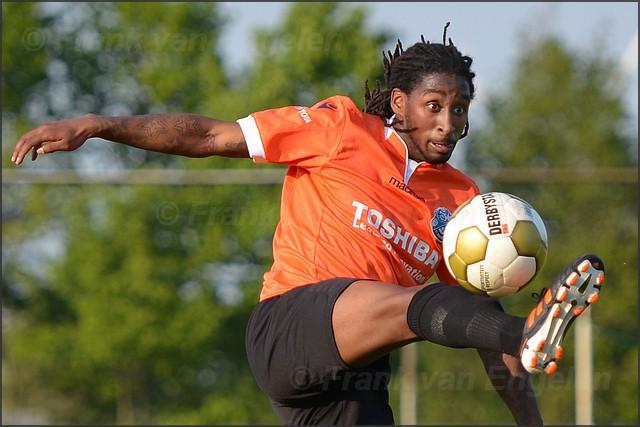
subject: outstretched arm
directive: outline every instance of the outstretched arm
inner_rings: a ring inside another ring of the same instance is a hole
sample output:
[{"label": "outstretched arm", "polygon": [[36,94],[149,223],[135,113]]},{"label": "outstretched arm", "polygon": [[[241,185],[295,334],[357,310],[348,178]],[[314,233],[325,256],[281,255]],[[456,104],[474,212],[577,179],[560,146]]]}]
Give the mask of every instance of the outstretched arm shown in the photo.
[{"label": "outstretched arm", "polygon": [[518,425],[537,426],[543,425],[543,421],[537,404],[537,400],[535,396],[529,374],[522,365],[519,358],[504,353],[486,350],[478,349],[478,352],[483,362],[485,369],[494,388],[506,404],[515,420]]},{"label": "outstretched arm", "polygon": [[89,114],[81,117],[46,123],[22,136],[14,149],[11,160],[20,165],[31,150],[32,161],[39,155],[60,151],[72,151],[78,149],[90,138],[96,137],[146,150],[190,157],[205,157],[214,155],[228,157],[249,157],[244,136],[238,123],[219,120],[199,115],[186,114],[164,115],[145,115],[122,117],[106,117]]}]

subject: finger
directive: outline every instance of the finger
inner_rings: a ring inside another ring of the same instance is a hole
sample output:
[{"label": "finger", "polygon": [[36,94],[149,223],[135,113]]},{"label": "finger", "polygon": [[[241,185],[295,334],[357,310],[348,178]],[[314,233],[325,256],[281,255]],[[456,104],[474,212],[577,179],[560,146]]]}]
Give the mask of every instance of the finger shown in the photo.
[{"label": "finger", "polygon": [[39,146],[33,146],[25,141],[21,141],[14,152],[12,159],[17,165],[21,164],[24,160],[29,151],[33,148],[32,156],[32,160],[35,160],[36,150]]},{"label": "finger", "polygon": [[22,137],[18,142],[16,145],[12,154],[11,161],[19,165],[22,161],[22,157],[23,157],[21,153],[23,145],[24,145],[24,137]]},{"label": "finger", "polygon": [[23,162],[25,157],[31,148],[31,146],[24,141],[21,141],[17,146],[12,157],[12,159],[15,163],[19,165]]},{"label": "finger", "polygon": [[55,152],[57,151],[64,150],[64,148],[60,146],[61,141],[53,141],[47,140],[42,142],[36,146],[34,146],[33,151],[34,155],[42,155]]},{"label": "finger", "polygon": [[34,154],[46,154],[47,152],[51,152],[55,150],[47,149],[44,147],[51,143],[49,141],[45,141],[38,145],[39,146],[34,147]]},{"label": "finger", "polygon": [[13,156],[15,164],[21,164],[24,160],[25,157],[32,148],[36,148],[40,146],[43,139],[39,134],[38,130],[36,129],[25,134],[21,137],[14,150]]},{"label": "finger", "polygon": [[[38,137],[32,132],[29,133],[24,135],[17,144],[12,156],[12,161],[17,164],[21,164],[24,160],[29,151],[32,150],[32,160],[35,160],[39,154],[45,154],[41,149],[43,145],[49,141],[41,141],[42,137]],[[37,150],[41,150],[39,153]]]}]

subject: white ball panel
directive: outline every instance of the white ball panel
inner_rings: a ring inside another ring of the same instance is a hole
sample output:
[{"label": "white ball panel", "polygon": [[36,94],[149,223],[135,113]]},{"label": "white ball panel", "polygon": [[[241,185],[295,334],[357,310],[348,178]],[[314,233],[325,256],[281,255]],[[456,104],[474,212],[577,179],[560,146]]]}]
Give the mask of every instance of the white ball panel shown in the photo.
[{"label": "white ball panel", "polygon": [[445,228],[443,236],[443,253],[446,260],[455,250],[455,248],[457,237],[460,231],[460,219],[457,217],[453,217],[455,218],[450,219]]},{"label": "white ball panel", "polygon": [[536,272],[536,262],[534,257],[519,256],[514,262],[504,269],[505,280],[510,286],[519,288],[531,280]]},{"label": "white ball panel", "polygon": [[504,278],[502,269],[486,261],[482,261],[468,266],[467,271],[468,276],[467,281],[482,291],[487,292],[500,288],[504,285]]},{"label": "white ball panel", "polygon": [[535,224],[545,245],[548,243],[548,237],[546,228],[544,223],[542,219],[538,213],[534,210],[533,213],[533,221]]},{"label": "white ball panel", "polygon": [[504,268],[514,262],[518,256],[517,251],[510,237],[506,236],[499,236],[490,239],[488,243],[486,260],[500,268]]}]

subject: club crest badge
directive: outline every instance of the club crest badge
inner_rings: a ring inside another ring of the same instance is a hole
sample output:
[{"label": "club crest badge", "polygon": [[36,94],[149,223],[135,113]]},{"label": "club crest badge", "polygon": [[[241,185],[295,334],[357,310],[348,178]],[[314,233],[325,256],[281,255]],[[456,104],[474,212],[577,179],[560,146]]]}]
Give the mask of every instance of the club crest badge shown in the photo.
[{"label": "club crest badge", "polygon": [[433,218],[431,221],[431,225],[433,233],[436,238],[440,243],[443,239],[444,230],[448,222],[452,215],[451,211],[444,207],[440,207],[435,209]]}]

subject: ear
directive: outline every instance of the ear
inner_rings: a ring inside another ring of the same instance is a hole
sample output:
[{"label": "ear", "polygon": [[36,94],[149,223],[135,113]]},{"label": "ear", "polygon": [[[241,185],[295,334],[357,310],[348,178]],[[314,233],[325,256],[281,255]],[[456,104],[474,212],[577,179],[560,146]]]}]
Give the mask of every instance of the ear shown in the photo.
[{"label": "ear", "polygon": [[390,100],[391,107],[393,111],[396,115],[399,120],[404,120],[405,114],[405,109],[408,101],[407,96],[403,91],[397,88],[393,88],[391,93]]}]

